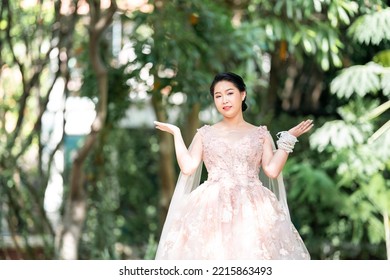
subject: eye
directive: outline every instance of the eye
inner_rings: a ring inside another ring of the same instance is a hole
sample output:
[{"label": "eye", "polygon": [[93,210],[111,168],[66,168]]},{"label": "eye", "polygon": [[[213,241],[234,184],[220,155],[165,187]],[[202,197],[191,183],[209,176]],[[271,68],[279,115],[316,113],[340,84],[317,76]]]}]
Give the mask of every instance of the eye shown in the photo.
[{"label": "eye", "polygon": [[216,99],[221,97],[221,95],[216,95],[215,97]]},{"label": "eye", "polygon": [[230,95],[234,94],[234,92],[228,92],[228,95]]}]

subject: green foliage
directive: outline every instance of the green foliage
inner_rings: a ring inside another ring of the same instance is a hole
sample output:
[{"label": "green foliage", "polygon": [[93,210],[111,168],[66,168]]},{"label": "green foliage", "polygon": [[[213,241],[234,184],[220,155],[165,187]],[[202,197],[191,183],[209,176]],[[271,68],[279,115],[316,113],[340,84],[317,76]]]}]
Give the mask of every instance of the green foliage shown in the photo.
[{"label": "green foliage", "polygon": [[89,200],[89,208],[87,221],[85,227],[85,235],[81,243],[81,259],[106,259],[151,258],[154,249],[153,236],[157,236],[158,226],[158,213],[157,209],[159,184],[156,175],[158,169],[157,146],[157,139],[153,132],[144,129],[136,130],[130,130],[117,128],[108,133],[105,140],[102,144],[101,151],[97,150],[90,160],[88,171],[88,182],[91,187],[92,194]]},{"label": "green foliage", "polygon": [[[257,23],[258,27],[265,30],[267,37],[265,43],[267,50],[275,51],[274,44],[281,41],[288,42],[288,52],[303,64],[307,56],[314,57],[316,62],[322,69],[326,71],[333,67],[342,67],[341,49],[344,47],[341,38],[340,29],[349,24],[358,11],[358,6],[356,2],[352,1],[302,1],[290,1],[286,0],[268,1],[259,1],[251,1],[249,8],[249,16]],[[269,5],[264,3],[274,3]]]},{"label": "green foliage", "polygon": [[[154,12],[149,15],[138,14],[135,19],[138,24],[132,39],[137,40],[136,51],[138,57],[137,63],[142,62],[142,66],[151,63],[150,71],[154,77],[153,91],[158,93],[163,89],[169,88],[169,93],[179,91],[186,94],[186,103],[190,105],[196,103],[200,103],[204,106],[209,105],[209,100],[203,97],[207,94],[210,80],[216,73],[226,70],[235,71],[242,60],[251,54],[251,45],[247,44],[247,40],[251,39],[250,34],[234,29],[231,22],[231,13],[221,1],[194,1],[190,2],[176,1],[165,2],[162,8],[156,7]],[[164,20],[169,18],[174,20]]]},{"label": "green foliage", "polygon": [[331,91],[341,97],[350,98],[354,92],[355,93],[362,97],[369,93],[375,93],[382,89],[386,95],[390,95],[390,91],[388,87],[388,80],[389,74],[387,69],[373,62],[371,62],[366,65],[362,65],[352,66],[343,70],[340,75],[333,80],[331,84]]},{"label": "green foliage", "polygon": [[[385,8],[387,9],[380,10],[373,13],[364,15],[358,18],[350,27],[348,33],[355,40],[362,44],[366,44],[367,45],[372,44],[377,45],[381,43],[385,40],[390,40],[390,8]],[[375,30],[375,32],[371,31]]]},{"label": "green foliage", "polygon": [[38,66],[47,59],[47,52],[51,45],[50,40],[53,34],[57,31],[53,24],[56,20],[54,10],[54,4],[50,1],[42,1],[36,5],[27,4],[21,5],[21,1],[7,1],[9,5],[4,5],[2,13],[0,38],[1,42],[5,42],[14,52],[15,56],[11,55],[9,49],[1,52],[1,63],[13,65],[15,59],[19,62],[22,69],[27,75],[27,77],[32,76],[33,68]]},{"label": "green foliage", "polygon": [[[336,219],[340,216],[348,217],[348,227],[351,232],[349,236],[356,245],[366,240],[371,244],[382,244],[384,240],[384,231],[381,216],[388,207],[389,187],[383,183],[388,175],[386,166],[390,160],[390,144],[388,140],[390,133],[384,133],[374,141],[368,141],[377,126],[378,119],[368,118],[367,115],[372,115],[372,108],[376,109],[378,102],[372,102],[368,107],[368,113],[362,105],[363,103],[360,98],[356,100],[350,100],[348,105],[342,108],[341,120],[328,122],[314,132],[311,136],[311,146],[329,157],[323,167],[325,171],[332,172],[336,171],[334,179],[340,193],[339,196],[345,198],[339,215],[335,215]],[[337,232],[334,227],[332,234]]]},{"label": "green foliage", "polygon": [[379,64],[384,67],[390,67],[390,50],[384,50],[379,52],[373,57],[373,61],[378,64]]},{"label": "green foliage", "polygon": [[[51,144],[44,143],[41,131],[41,120],[40,110],[45,108],[51,87],[59,69],[53,49],[62,43],[63,37],[59,36],[59,17],[56,13],[54,1],[38,1],[32,5],[29,1],[21,1],[2,1],[0,5],[0,93],[2,101],[0,107],[0,167],[1,179],[0,188],[4,190],[0,208],[6,212],[8,226],[12,235],[16,249],[27,252],[20,252],[24,258],[52,258],[54,253],[54,233],[43,206],[47,183],[50,173],[51,160],[42,160],[44,152],[52,150]],[[19,238],[22,238],[24,245],[20,246]],[[36,244],[35,240],[39,240],[41,244]]]},{"label": "green foliage", "polygon": [[[129,97],[130,87],[127,83],[129,79],[133,77],[132,73],[128,73],[127,69],[127,65],[123,65],[116,68],[112,67],[108,67],[108,88],[109,88],[107,104],[107,123],[114,124],[116,123],[124,117],[130,105],[131,101]],[[97,80],[91,68],[89,63],[87,67],[84,71],[83,84],[80,92],[82,96],[86,96],[95,101],[98,96]]]},{"label": "green foliage", "polygon": [[[337,109],[340,119],[327,122],[313,133],[310,138],[311,147],[319,152],[324,160],[323,171],[332,174],[336,174],[332,178],[337,189],[337,194],[340,203],[336,204],[338,212],[330,211],[328,218],[331,217],[338,222],[332,222],[323,228],[330,239],[331,255],[343,258],[355,258],[362,250],[366,250],[365,258],[372,258],[368,255],[370,250],[362,248],[360,244],[370,244],[371,248],[382,245],[385,241],[383,218],[384,213],[388,212],[389,186],[384,182],[388,181],[388,168],[390,160],[389,145],[390,130],[387,125],[389,102],[381,103],[389,94],[388,86],[387,51],[382,51],[375,58],[376,63],[370,62],[365,65],[357,65],[344,69],[330,84],[331,93],[336,94],[338,98],[349,102]],[[378,44],[387,39],[387,15],[388,11],[382,13],[381,11],[359,17],[349,29],[348,34],[361,43],[371,43]],[[352,240],[353,249],[349,254],[343,251],[343,245],[342,240]],[[385,250],[378,251],[373,254],[378,258],[385,258]],[[383,24],[378,28],[379,20]]]}]

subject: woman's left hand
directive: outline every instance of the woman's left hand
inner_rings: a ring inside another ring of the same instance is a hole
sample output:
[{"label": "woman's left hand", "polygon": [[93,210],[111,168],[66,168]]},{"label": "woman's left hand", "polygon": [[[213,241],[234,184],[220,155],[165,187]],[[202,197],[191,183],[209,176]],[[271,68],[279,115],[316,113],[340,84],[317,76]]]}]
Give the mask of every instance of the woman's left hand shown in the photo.
[{"label": "woman's left hand", "polygon": [[303,121],[294,127],[289,130],[288,132],[292,135],[296,137],[298,137],[307,132],[312,128],[314,124],[313,125],[313,120],[309,120],[311,119]]}]

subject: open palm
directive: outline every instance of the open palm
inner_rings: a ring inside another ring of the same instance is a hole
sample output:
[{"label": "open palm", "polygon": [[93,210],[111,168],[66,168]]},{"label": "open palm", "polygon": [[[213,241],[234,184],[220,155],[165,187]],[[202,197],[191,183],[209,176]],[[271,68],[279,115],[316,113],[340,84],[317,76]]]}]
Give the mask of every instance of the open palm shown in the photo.
[{"label": "open palm", "polygon": [[176,126],[168,123],[166,123],[155,121],[154,121],[154,123],[156,126],[156,128],[162,131],[168,132],[172,134],[173,135],[181,130]]},{"label": "open palm", "polygon": [[307,120],[303,121],[294,127],[289,130],[288,132],[292,135],[296,137],[298,137],[307,132],[314,126],[313,121],[313,120],[308,119],[310,120]]}]

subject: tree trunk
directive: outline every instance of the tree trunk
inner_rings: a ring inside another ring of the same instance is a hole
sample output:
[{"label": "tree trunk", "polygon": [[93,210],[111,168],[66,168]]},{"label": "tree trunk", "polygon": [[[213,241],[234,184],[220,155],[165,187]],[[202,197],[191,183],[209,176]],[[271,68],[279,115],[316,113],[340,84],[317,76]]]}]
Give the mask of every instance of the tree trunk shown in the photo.
[{"label": "tree trunk", "polygon": [[105,13],[102,13],[100,9],[100,1],[89,1],[90,16],[89,43],[89,52],[93,70],[95,74],[98,85],[98,92],[99,102],[96,110],[97,112],[96,117],[91,127],[91,132],[87,136],[83,145],[78,151],[72,165],[69,195],[65,210],[62,229],[59,235],[58,246],[59,259],[78,259],[78,246],[87,212],[87,192],[84,187],[84,180],[85,176],[83,168],[85,161],[93,147],[96,141],[98,133],[102,130],[106,119],[107,111],[108,85],[108,79],[107,70],[100,56],[100,47],[99,42],[103,32],[111,23],[114,14],[117,8],[115,1],[111,1],[111,5]]},{"label": "tree trunk", "polygon": [[278,94],[281,81],[281,77],[285,71],[284,66],[285,68],[285,62],[281,60],[279,50],[278,48],[277,50],[271,53],[271,67],[270,72],[269,85],[266,97],[262,99],[261,110],[261,114],[263,119],[264,119],[263,123],[266,123],[272,119],[275,113],[276,106],[278,101]]},{"label": "tree trunk", "polygon": [[189,146],[196,132],[199,127],[199,121],[200,103],[195,103],[191,108],[190,112],[187,114],[186,118],[187,122],[186,122],[184,127],[183,128],[183,136],[187,147]]}]

